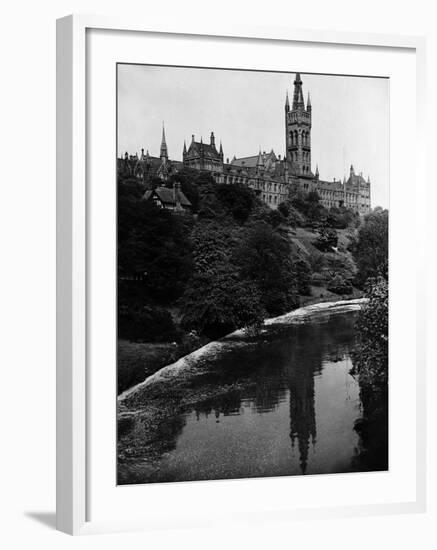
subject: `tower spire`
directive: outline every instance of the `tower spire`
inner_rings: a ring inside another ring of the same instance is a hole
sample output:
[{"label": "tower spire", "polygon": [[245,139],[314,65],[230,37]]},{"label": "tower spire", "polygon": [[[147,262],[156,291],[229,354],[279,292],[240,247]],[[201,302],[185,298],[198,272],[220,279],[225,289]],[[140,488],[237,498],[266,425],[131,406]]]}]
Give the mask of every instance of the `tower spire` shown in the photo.
[{"label": "tower spire", "polygon": [[311,113],[312,109],[310,94],[308,91],[307,104],[307,109],[306,107],[307,112]]},{"label": "tower spire", "polygon": [[261,147],[259,147],[259,151],[256,168],[257,168],[257,171],[259,171],[263,169],[264,168],[263,157],[261,150]]},{"label": "tower spire", "polygon": [[293,110],[303,110],[305,106],[304,107],[304,102],[302,88],[302,83],[300,75],[300,73],[296,73],[294,84],[293,107],[292,105]]},{"label": "tower spire", "polygon": [[166,142],[165,131],[164,121],[163,120],[162,127],[162,136],[160,152],[160,156],[161,160],[168,160],[168,151]]}]

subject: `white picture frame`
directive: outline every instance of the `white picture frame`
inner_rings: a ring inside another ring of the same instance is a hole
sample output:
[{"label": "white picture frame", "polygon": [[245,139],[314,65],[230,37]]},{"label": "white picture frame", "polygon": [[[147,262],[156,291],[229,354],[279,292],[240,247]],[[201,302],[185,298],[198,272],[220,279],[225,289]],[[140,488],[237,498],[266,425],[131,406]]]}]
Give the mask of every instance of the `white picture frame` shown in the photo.
[{"label": "white picture frame", "polygon": [[[89,309],[89,261],[88,252],[89,190],[87,186],[87,118],[88,114],[87,79],[87,32],[92,29],[114,31],[148,33],[161,36],[188,35],[223,38],[229,40],[293,42],[366,48],[393,48],[414,53],[416,62],[416,127],[415,148],[416,185],[425,186],[424,138],[425,40],[419,37],[311,31],[282,28],[242,27],[231,26],[226,29],[193,24],[180,28],[171,24],[154,25],[136,20],[77,15],[71,15],[57,21],[57,411],[57,529],[72,534],[132,529],[148,529],[151,525],[144,516],[130,520],[111,517],[94,521],[88,514],[90,473],[90,436],[87,428],[91,394],[89,390],[89,335],[87,328]],[[270,518],[323,517],[424,511],[426,503],[426,434],[424,296],[425,262],[423,250],[417,242],[418,260],[416,306],[416,431],[415,498],[406,501],[348,506],[323,507],[307,509],[278,510],[265,514]],[[161,508],[154,525],[177,524],[166,517],[166,511]],[[254,508],[246,514],[252,521],[261,516],[263,510]],[[416,232],[421,223],[416,210]]]}]

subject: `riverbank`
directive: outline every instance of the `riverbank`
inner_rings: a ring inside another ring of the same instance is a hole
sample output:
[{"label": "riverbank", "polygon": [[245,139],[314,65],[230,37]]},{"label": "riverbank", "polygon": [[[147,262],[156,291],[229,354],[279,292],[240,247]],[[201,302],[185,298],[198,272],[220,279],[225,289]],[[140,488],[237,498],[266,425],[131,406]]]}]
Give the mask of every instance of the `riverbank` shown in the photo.
[{"label": "riverbank", "polygon": [[[239,329],[218,340],[211,342],[169,365],[162,368],[135,386],[123,392],[118,398],[119,404],[135,403],[139,394],[146,388],[176,380],[180,377],[184,379],[198,375],[202,372],[202,359],[207,357],[216,356],[226,353],[230,347],[243,346],[254,339],[243,329]],[[339,300],[332,302],[322,302],[299,308],[283,315],[265,320],[264,325],[258,338],[270,327],[274,325],[287,325],[311,322],[317,318],[321,321],[329,316],[346,312],[359,310],[367,300],[363,298],[348,300]]]},{"label": "riverbank", "polygon": [[[243,407],[247,407],[246,414],[250,414],[246,399],[252,399],[260,411],[274,411],[284,399],[292,399],[282,385],[292,383],[293,392],[308,391],[293,376],[299,376],[307,384],[311,377],[310,373],[318,369],[323,353],[335,365],[340,365],[345,352],[342,346],[350,337],[351,325],[341,318],[341,314],[360,310],[364,300],[342,301],[311,305],[265,321],[261,334],[253,336],[242,330],[236,331],[217,341],[208,344],[162,369],[135,387],[123,393],[118,400],[118,484],[139,483],[161,480],[160,468],[175,451],[178,442],[194,410],[197,415],[211,415],[213,426],[220,415],[220,422],[239,414]],[[335,346],[330,351],[329,334],[335,334]],[[293,395],[298,404],[304,399]],[[311,414],[305,420],[311,422]],[[338,378],[343,385],[343,376]],[[287,375],[281,374],[283,367]]]}]

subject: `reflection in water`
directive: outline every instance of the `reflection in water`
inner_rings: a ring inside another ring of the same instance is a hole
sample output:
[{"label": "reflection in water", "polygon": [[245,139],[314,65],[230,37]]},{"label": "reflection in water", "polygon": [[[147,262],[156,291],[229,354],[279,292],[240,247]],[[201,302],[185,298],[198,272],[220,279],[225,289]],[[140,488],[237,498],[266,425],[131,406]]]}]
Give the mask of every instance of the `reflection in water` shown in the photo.
[{"label": "reflection in water", "polygon": [[[271,327],[267,335],[263,334],[262,341],[236,345],[223,356],[206,358],[208,368],[189,382],[183,392],[162,396],[153,415],[139,415],[131,430],[120,434],[119,483],[154,482],[325,473],[386,469],[387,440],[376,441],[377,431],[366,431],[365,438],[358,428],[362,405],[357,381],[348,373],[351,367],[350,353],[354,344],[354,312],[329,317],[324,322],[282,327]],[[370,458],[365,449],[370,446],[377,449],[366,464],[362,457]]]}]

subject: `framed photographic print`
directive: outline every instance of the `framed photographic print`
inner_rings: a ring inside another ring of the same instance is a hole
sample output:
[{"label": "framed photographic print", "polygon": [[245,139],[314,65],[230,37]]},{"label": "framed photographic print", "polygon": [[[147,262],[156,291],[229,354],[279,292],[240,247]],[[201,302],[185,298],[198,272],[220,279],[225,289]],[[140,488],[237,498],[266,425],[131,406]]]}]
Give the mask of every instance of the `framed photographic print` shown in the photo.
[{"label": "framed photographic print", "polygon": [[[210,524],[220,522],[421,511],[426,504],[423,293],[424,257],[420,238],[420,201],[425,189],[423,131],[424,42],[418,38],[267,29],[159,28],[134,22],[72,15],[58,21],[58,148],[57,155],[58,211],[57,501],[58,528],[72,534],[121,529]],[[405,248],[414,259],[405,263]],[[412,223],[402,223],[407,211]]]}]

